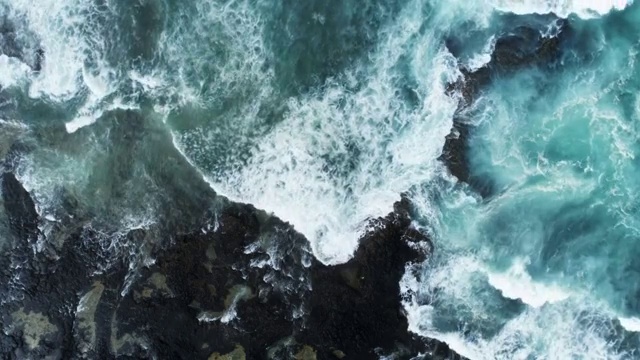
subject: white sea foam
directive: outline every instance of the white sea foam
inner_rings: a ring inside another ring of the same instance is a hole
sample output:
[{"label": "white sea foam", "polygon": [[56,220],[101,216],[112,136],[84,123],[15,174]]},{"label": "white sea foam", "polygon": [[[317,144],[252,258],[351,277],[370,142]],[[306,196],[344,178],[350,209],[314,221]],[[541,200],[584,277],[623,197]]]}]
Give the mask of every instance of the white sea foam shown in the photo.
[{"label": "white sea foam", "polygon": [[31,98],[45,98],[51,101],[64,102],[85,97],[84,104],[78,109],[73,119],[67,122],[66,127],[70,133],[93,123],[107,111],[119,108],[135,108],[132,104],[124,103],[120,97],[110,96],[122,85],[132,82],[140,85],[138,90],[158,96],[166,95],[170,93],[179,96],[187,96],[191,93],[190,89],[166,83],[164,71],[154,71],[148,74],[142,74],[135,70],[128,70],[117,69],[122,64],[112,64],[107,58],[114,51],[108,43],[107,28],[114,26],[115,15],[111,5],[102,6],[98,3],[72,0],[66,1],[44,0],[34,6],[33,2],[25,0],[0,0],[0,4],[6,11],[7,18],[16,23],[24,24],[25,29],[20,29],[20,45],[35,53],[37,45],[45,52],[41,70],[37,72],[32,71],[26,63],[0,56],[0,63],[4,65],[0,71],[0,84],[4,87],[24,84]]},{"label": "white sea foam", "polygon": [[5,88],[11,87],[16,85],[25,80],[31,71],[28,65],[14,58],[11,58],[3,54],[0,57],[0,87]]},{"label": "white sea foam", "polygon": [[131,80],[135,83],[140,85],[143,89],[143,90],[148,92],[160,89],[166,86],[166,81],[159,76],[155,75],[157,76],[147,74],[143,74],[135,70],[131,70],[128,75]]},{"label": "white sea foam", "polygon": [[199,322],[212,322],[219,321],[226,324],[238,318],[236,309],[239,302],[246,300],[255,296],[252,292],[250,288],[243,286],[236,285],[230,289],[225,302],[226,308],[222,311],[202,311],[197,318]]},{"label": "white sea foam", "polygon": [[97,119],[96,117],[92,115],[82,115],[78,116],[73,120],[65,124],[65,129],[66,127],[67,132],[72,133],[83,127],[93,124]]},{"label": "white sea foam", "polygon": [[[361,91],[354,93],[349,86],[337,81],[328,84],[327,88],[304,99],[293,99],[287,119],[258,145],[250,165],[222,181],[213,181],[215,189],[236,199],[250,202],[273,212],[292,223],[313,241],[315,252],[327,262],[346,261],[352,252],[366,219],[386,214],[400,192],[431,177],[444,137],[448,131],[454,102],[444,96],[442,74],[453,74],[454,62],[431,41],[423,41],[414,54],[415,70],[423,82],[416,91],[426,98],[420,109],[410,111],[396,96],[391,69],[402,45],[418,31],[422,18],[407,11],[397,27],[385,30],[388,35],[376,53],[376,64],[372,70],[373,76]],[[76,117],[66,124],[67,131],[72,132],[91,124],[110,107],[101,100],[113,92],[117,75],[103,59],[101,40],[91,32],[91,26],[79,26],[84,22],[91,24],[105,12],[89,4],[62,4],[50,1],[35,9],[27,0],[9,4],[17,16],[23,16],[41,39],[47,60],[42,72],[33,80],[31,95],[64,99],[74,95],[84,87],[90,95]],[[151,74],[129,71],[126,77],[139,84],[144,92],[166,93],[168,85],[175,87],[174,94],[182,98],[178,103],[195,103],[206,100],[197,95],[200,80],[186,76],[184,72],[188,67],[198,68],[210,60],[203,56],[199,37],[213,25],[219,27],[233,44],[229,47],[231,63],[221,69],[212,96],[219,96],[249,82],[259,89],[258,101],[269,96],[271,74],[258,71],[267,56],[261,37],[262,28],[259,18],[246,3],[240,2],[220,7],[198,4],[198,12],[208,21],[191,24],[196,27],[187,33],[162,33],[160,50],[175,67],[176,77],[167,82],[167,75]],[[328,174],[317,157],[337,152],[339,156],[352,156],[346,146],[355,146],[364,156],[356,170],[346,175]],[[258,106],[250,106],[242,116],[243,120],[257,119]],[[47,21],[54,14],[66,19],[60,24]],[[487,49],[475,62],[482,63],[490,52],[491,41]],[[320,124],[319,134],[305,138],[297,135],[316,132],[316,124]],[[424,58],[436,56],[432,64],[426,64]],[[93,59],[91,70],[86,65],[88,55]],[[346,100],[347,108],[338,108],[337,104]],[[385,163],[384,157],[391,157],[390,163]]]},{"label": "white sea foam", "polygon": [[40,1],[37,6],[27,0],[9,1],[3,1],[9,11],[8,18],[25,22],[31,31],[37,36],[47,56],[41,72],[33,77],[30,92],[33,97],[47,96],[56,99],[69,99],[75,95],[79,89],[79,76],[82,72],[83,62],[88,54],[97,55],[96,43],[90,43],[80,33],[83,29],[90,30],[92,26],[91,16],[97,13],[97,9],[91,2],[73,1]]},{"label": "white sea foam", "polygon": [[[430,287],[407,272],[401,282],[401,290],[404,295],[404,305],[409,322],[409,331],[446,342],[454,351],[472,360],[551,359],[556,360],[576,358],[587,359],[631,359],[630,354],[620,349],[620,344],[609,337],[616,331],[611,319],[613,314],[606,305],[582,296],[576,296],[557,303],[551,303],[538,307],[530,307],[507,321],[495,334],[485,336],[473,325],[499,315],[491,308],[490,299],[485,298],[478,300],[473,298],[482,297],[481,293],[466,291],[474,287],[468,279],[454,275],[455,279],[451,280],[447,279],[447,286],[440,280],[438,289]],[[452,303],[458,313],[463,314],[471,312],[477,318],[465,325],[461,324],[458,330],[441,331],[434,324],[435,319],[442,313],[443,309],[437,302]],[[460,267],[465,266],[465,257],[450,261],[457,264],[461,260]],[[430,299],[431,303],[419,300]],[[458,287],[454,291],[448,287]],[[465,271],[457,268],[457,272]]]},{"label": "white sea foam", "polygon": [[[410,331],[446,342],[456,352],[472,360],[509,359],[568,359],[573,358],[596,359],[626,359],[633,358],[622,350],[616,338],[611,336],[617,331],[613,319],[615,314],[606,303],[595,298],[589,293],[570,291],[559,286],[534,280],[526,271],[526,259],[515,260],[505,272],[497,272],[485,263],[488,251],[474,248],[465,238],[470,237],[477,242],[477,228],[475,223],[484,213],[473,214],[473,203],[467,198],[452,194],[450,190],[443,190],[452,199],[445,202],[454,208],[448,210],[467,220],[458,232],[448,230],[446,238],[439,241],[441,230],[438,217],[446,216],[436,210],[432,225],[436,226],[434,238],[437,253],[423,265],[425,270],[418,271],[411,264],[400,283]],[[525,303],[525,307],[510,314],[508,309],[513,306],[505,299],[520,299]],[[448,226],[455,224],[456,220],[447,215],[445,220]],[[492,288],[498,289],[500,293],[494,292]]]},{"label": "white sea foam", "polygon": [[[584,160],[573,152],[562,153],[554,160],[550,148],[555,145],[553,135],[566,143],[585,139],[566,129],[581,131],[589,119],[571,114],[587,112],[594,119],[588,136],[611,146],[609,158],[620,172],[633,156],[635,133],[627,121],[617,125],[622,117],[618,109],[602,104],[599,90],[595,96],[592,88],[580,83],[556,97],[562,106],[551,116],[537,114],[523,122],[513,121],[521,117],[521,112],[510,110],[509,106],[523,107],[532,96],[529,87],[518,86],[518,95],[508,85],[500,88],[501,95],[512,101],[518,96],[526,97],[522,103],[492,99],[490,105],[494,110],[488,119],[491,132],[478,131],[485,147],[481,150],[493,156],[487,167],[496,170],[492,175],[497,182],[509,177],[510,188],[483,203],[463,202],[448,189],[428,189],[438,195],[425,194],[415,201],[431,223],[437,255],[427,264],[428,270],[420,280],[405,275],[402,290],[407,300],[405,304],[411,330],[444,341],[461,354],[473,359],[634,359],[638,355],[626,353],[628,333],[620,329],[620,324],[628,331],[640,331],[640,320],[623,316],[611,306],[607,284],[593,284],[590,275],[603,282],[599,269],[607,260],[573,257],[575,247],[591,246],[589,237],[616,239],[609,231],[592,235],[590,228],[587,234],[563,232],[566,218],[575,221],[567,204],[580,204],[580,210],[586,209],[603,184],[596,177],[575,171],[577,162],[565,158]],[[544,280],[527,271],[527,255],[538,260],[549,256],[554,259],[545,265]],[[621,65],[614,78],[624,78],[629,69]],[[629,197],[622,186],[615,186],[616,195]],[[588,154],[589,148],[577,142],[572,150],[581,150]],[[545,146],[545,151],[535,151],[532,142]],[[525,307],[505,299],[519,299]],[[505,271],[495,271],[510,260]],[[553,216],[560,207],[557,225]],[[622,173],[615,183],[624,184]],[[538,219],[539,214],[548,214],[549,218]],[[623,257],[613,253],[608,259]],[[567,268],[559,270],[559,262]],[[596,202],[591,209],[602,205]]]},{"label": "white sea foam", "polygon": [[[329,81],[325,87],[300,99],[291,99],[286,119],[259,141],[247,166],[215,183],[213,188],[234,199],[249,202],[267,210],[290,222],[311,241],[315,256],[326,263],[344,262],[351,256],[368,219],[384,215],[390,211],[399,194],[414,185],[431,178],[439,165],[437,159],[451,125],[451,119],[456,106],[455,101],[444,95],[444,85],[458,75],[455,59],[430,36],[424,36],[410,54],[419,84],[415,91],[422,101],[417,108],[410,108],[398,94],[393,68],[401,55],[402,46],[418,33],[422,18],[414,12],[406,15],[399,27],[390,29],[387,37],[373,56],[375,67],[349,70],[338,80]],[[357,89],[348,80],[358,77],[352,71],[369,73],[365,82]]]},{"label": "white sea foam", "polygon": [[[167,73],[162,75],[154,74],[154,77],[169,81],[174,89],[172,95],[178,97],[177,103],[195,105],[219,101],[234,96],[247,97],[249,90],[255,99],[245,98],[251,104],[246,111],[253,110],[263,97],[268,95],[272,88],[269,83],[274,71],[266,65],[271,58],[263,39],[264,30],[260,14],[248,0],[225,2],[197,1],[181,10],[193,12],[175,14],[175,18],[184,20],[176,20],[176,24],[162,33],[159,40],[158,51],[164,57],[168,67]],[[253,112],[243,114],[242,119],[233,119],[244,124],[259,117]],[[223,60],[212,55],[213,50],[224,52],[226,56]],[[142,81],[146,84],[159,83],[148,78]],[[135,73],[135,80],[140,80],[145,77]],[[212,79],[208,81],[204,80],[204,72]]]},{"label": "white sea foam", "polygon": [[544,14],[552,12],[561,17],[566,17],[572,13],[585,18],[590,18],[606,14],[613,10],[621,10],[632,4],[634,0],[533,0],[529,1],[517,0],[492,0],[491,2],[495,8],[501,11],[510,12],[518,14],[531,14],[533,13]]},{"label": "white sea foam", "polygon": [[[430,287],[439,289],[439,293],[455,298],[463,299],[472,298],[471,294],[477,290],[478,282],[485,278],[488,284],[501,292],[502,296],[509,299],[517,299],[534,308],[543,306],[548,303],[556,303],[567,299],[571,295],[569,291],[554,284],[544,284],[533,280],[526,270],[526,262],[517,260],[513,264],[506,272],[496,272],[491,269],[475,256],[469,255],[453,255],[455,259],[437,268],[430,270],[428,278],[424,285]],[[466,304],[466,306],[473,307],[478,311],[485,306],[482,299],[477,299]]]},{"label": "white sea foam", "polygon": [[482,51],[469,59],[467,63],[467,67],[470,71],[474,71],[479,69],[489,63],[491,60],[492,55],[495,48],[496,40],[495,36],[491,36],[485,45]]},{"label": "white sea foam", "polygon": [[74,184],[79,185],[87,181],[89,174],[85,171],[78,171],[79,168],[90,168],[89,163],[92,159],[92,157],[87,156],[84,162],[70,157],[63,157],[53,164],[47,157],[54,157],[53,152],[45,152],[21,159],[16,170],[16,176],[23,186],[35,199],[40,215],[44,216],[55,213],[55,203],[56,195],[53,190],[60,184]]},{"label": "white sea foam", "polygon": [[72,120],[65,123],[65,127],[68,133],[74,133],[79,129],[94,123],[107,112],[118,109],[123,110],[134,110],[140,107],[136,104],[123,101],[121,97],[116,97],[105,104],[101,100],[100,98],[94,96],[90,96],[83,106],[79,109],[76,115]]},{"label": "white sea foam", "polygon": [[534,281],[528,273],[526,269],[527,262],[520,259],[515,259],[512,266],[505,272],[501,273],[491,272],[488,273],[488,280],[489,284],[500,291],[506,297],[512,299],[520,299],[525,303],[533,307],[540,307],[547,303],[553,303],[565,300],[570,296],[569,292],[556,285],[550,285],[544,284]]},{"label": "white sea foam", "polygon": [[627,330],[633,332],[640,332],[640,318],[634,317],[618,317],[618,319],[622,327],[623,327]]}]

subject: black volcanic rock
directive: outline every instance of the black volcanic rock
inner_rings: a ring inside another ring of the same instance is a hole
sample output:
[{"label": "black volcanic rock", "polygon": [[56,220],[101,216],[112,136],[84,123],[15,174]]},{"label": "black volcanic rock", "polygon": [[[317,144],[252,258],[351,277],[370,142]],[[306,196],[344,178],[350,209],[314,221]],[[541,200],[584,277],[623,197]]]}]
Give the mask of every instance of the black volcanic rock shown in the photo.
[{"label": "black volcanic rock", "polygon": [[377,359],[382,355],[389,355],[394,352],[398,358],[411,358],[417,351],[434,353],[441,356],[453,355],[446,345],[428,341],[407,332],[408,322],[399,304],[401,300],[399,284],[407,263],[424,261],[430,250],[418,251],[410,243],[431,248],[431,243],[423,234],[411,228],[408,199],[404,198],[394,205],[395,211],[384,218],[375,219],[372,223],[372,230],[362,237],[359,247],[351,260],[347,263],[335,266],[318,265],[312,269],[312,279],[313,291],[310,295],[310,315],[306,325],[309,330],[302,333],[300,337],[305,344],[311,344],[317,350],[318,358],[331,359],[337,350],[346,355],[345,359]]},{"label": "black volcanic rock", "polygon": [[[38,217],[33,200],[12,173],[6,172],[3,181],[3,199],[17,238],[13,251],[0,255],[3,279],[13,279],[0,286],[5,299],[0,310],[0,351],[4,359],[41,358],[56,359],[377,359],[381,355],[395,354],[397,359],[415,358],[419,353],[432,355],[417,358],[457,359],[447,346],[409,333],[400,301],[399,281],[407,263],[423,261],[430,253],[431,244],[425,236],[411,227],[408,199],[398,202],[390,215],[371,221],[370,231],[362,237],[359,249],[348,263],[327,267],[313,258],[307,240],[285,223],[249,205],[226,203],[218,210],[202,215],[200,228],[188,233],[173,234],[170,246],[152,250],[149,256],[155,260],[139,268],[128,258],[114,258],[109,247],[102,246],[102,235],[86,225],[86,220],[64,221],[48,235],[63,239],[58,247],[48,251],[32,251],[33,235],[37,233]],[[121,247],[144,243],[149,236],[158,236],[152,229],[131,230],[121,241]],[[74,201],[66,201],[68,213],[79,212]]]},{"label": "black volcanic rock", "polygon": [[[509,33],[497,40],[495,46],[491,61],[487,66],[498,72],[507,72],[516,71],[526,66],[542,65],[549,64],[561,56],[561,43],[564,35],[552,36],[542,36],[540,29],[523,26],[519,26]],[[561,29],[569,26],[568,21],[559,19],[556,21],[561,22],[558,26]]]}]

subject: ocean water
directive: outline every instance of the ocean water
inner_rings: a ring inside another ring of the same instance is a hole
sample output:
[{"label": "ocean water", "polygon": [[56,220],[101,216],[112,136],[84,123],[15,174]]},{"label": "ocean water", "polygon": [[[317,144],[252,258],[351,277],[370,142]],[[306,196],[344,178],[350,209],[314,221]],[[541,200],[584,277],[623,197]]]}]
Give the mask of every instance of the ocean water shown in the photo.
[{"label": "ocean water", "polygon": [[[370,219],[387,214],[403,192],[413,200],[415,225],[431,235],[436,253],[425,264],[410,264],[401,285],[411,331],[447,342],[456,351],[472,359],[640,359],[640,236],[639,161],[640,73],[636,60],[640,46],[640,2],[617,0],[364,1],[168,0],[40,0],[0,0],[0,156],[18,145],[30,149],[8,163],[35,198],[45,228],[57,221],[67,198],[74,197],[95,226],[113,235],[110,247],[126,246],[116,234],[162,222],[177,222],[190,214],[181,201],[212,190],[233,200],[250,203],[287,221],[310,240],[315,256],[328,265],[348,261]],[[472,127],[467,152],[470,175],[490,190],[484,197],[452,176],[439,158],[463,94],[447,94],[447,85],[462,78],[461,68],[478,69],[489,61],[496,41],[520,25],[534,27],[546,36],[557,36],[557,21],[547,13],[566,19],[573,33],[555,63],[527,68],[493,78],[467,110]],[[167,190],[178,183],[192,191]],[[457,43],[456,57],[447,45]]]}]

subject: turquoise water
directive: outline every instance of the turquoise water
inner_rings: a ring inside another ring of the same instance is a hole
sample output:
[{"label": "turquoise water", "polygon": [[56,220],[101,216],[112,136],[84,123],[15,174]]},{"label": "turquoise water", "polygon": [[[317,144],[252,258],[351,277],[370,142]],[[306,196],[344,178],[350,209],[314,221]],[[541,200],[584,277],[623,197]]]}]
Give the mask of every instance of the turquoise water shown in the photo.
[{"label": "turquoise water", "polygon": [[[211,191],[264,209],[289,222],[309,239],[316,256],[326,264],[348,261],[369,219],[387,214],[404,191],[414,202],[416,225],[429,232],[436,246],[435,256],[406,275],[402,283],[411,330],[449,343],[455,350],[473,359],[567,359],[636,358],[640,327],[640,281],[637,184],[638,170],[639,73],[636,62],[640,43],[640,4],[627,1],[389,1],[160,1],[21,1],[1,1],[3,33],[0,61],[0,156],[17,143],[29,149],[9,165],[36,198],[44,229],[57,222],[70,196],[80,204],[90,225],[105,232],[108,246],[127,248],[122,233],[153,224],[189,228],[182,220],[198,217],[197,210],[180,205],[197,203],[202,193]],[[568,21],[571,33],[555,61],[494,77],[466,112],[472,127],[467,153],[471,177],[489,190],[482,196],[450,175],[439,159],[462,94],[446,94],[447,85],[461,78],[460,68],[478,68],[488,61],[496,39],[523,25],[549,36],[557,35],[557,20],[543,15],[552,11]],[[45,52],[41,71],[34,71],[38,48]]]},{"label": "turquoise water", "polygon": [[[570,18],[576,37],[575,46],[564,53],[559,65],[529,69],[495,80],[473,107],[471,118],[475,126],[469,145],[471,175],[491,187],[490,195],[482,199],[467,189],[460,189],[466,195],[454,194],[456,189],[439,190],[438,222],[425,218],[445,253],[429,265],[425,276],[428,286],[408,284],[422,294],[409,307],[421,314],[416,321],[422,332],[443,334],[452,343],[468,342],[461,346],[472,358],[638,358],[639,273],[638,173],[638,67],[637,63],[639,6],[634,5],[623,11],[589,21]],[[431,208],[434,195],[429,195],[423,206]],[[428,195],[434,188],[428,187],[422,190]],[[418,305],[428,299],[432,305]]]}]

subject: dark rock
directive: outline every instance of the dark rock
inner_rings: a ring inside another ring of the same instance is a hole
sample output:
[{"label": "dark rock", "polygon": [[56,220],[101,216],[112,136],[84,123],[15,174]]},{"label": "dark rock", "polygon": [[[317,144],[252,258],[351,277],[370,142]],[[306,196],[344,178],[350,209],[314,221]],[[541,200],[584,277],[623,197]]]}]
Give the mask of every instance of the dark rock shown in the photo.
[{"label": "dark rock", "polygon": [[279,2],[265,3],[263,13],[268,14],[265,20],[268,25],[265,32],[265,41],[270,48],[271,52],[279,55],[273,59],[273,68],[282,92],[287,94],[305,92],[315,86],[319,86],[332,76],[337,76],[343,69],[372,48],[376,42],[379,27],[400,11],[401,7],[399,2],[385,0],[372,3],[350,0],[335,2],[312,0],[302,2],[293,0]]},{"label": "dark rock", "polygon": [[[467,155],[468,151],[468,141],[473,132],[473,127],[469,119],[469,108],[479,96],[483,89],[490,85],[495,79],[514,75],[518,70],[535,67],[546,70],[552,70],[561,63],[565,41],[569,41],[573,34],[568,20],[560,19],[552,15],[538,15],[529,24],[520,24],[516,21],[513,29],[498,36],[491,58],[488,64],[476,70],[461,69],[462,77],[459,81],[448,85],[447,90],[449,94],[460,93],[461,97],[458,108],[453,120],[453,127],[451,132],[447,137],[440,160],[446,164],[452,175],[456,176],[459,181],[467,183],[481,195],[486,198],[492,195],[493,189],[491,182],[486,179],[475,178],[469,166]],[[554,27],[555,31],[547,34],[549,29]],[[447,42],[457,46],[455,41],[451,40]]]},{"label": "dark rock", "polygon": [[446,138],[442,154],[439,159],[445,163],[452,175],[454,175],[459,181],[468,182],[469,178],[469,169],[467,157],[468,148],[469,126],[462,121],[454,117],[454,125],[450,133]]},{"label": "dark rock", "polygon": [[36,210],[34,202],[29,194],[18,181],[13,173],[9,172],[4,172],[1,180],[2,188],[2,194],[5,211],[8,217],[10,228],[19,239],[25,239],[28,241],[34,241],[38,234],[38,214]]},{"label": "dark rock", "polygon": [[35,53],[35,58],[33,67],[32,67],[35,72],[37,72],[41,71],[43,65],[45,52],[42,48],[38,48]]},{"label": "dark rock", "polygon": [[423,234],[411,229],[408,214],[405,209],[406,199],[396,205],[396,211],[388,216],[371,222],[373,229],[361,239],[360,245],[352,259],[347,263],[335,266],[316,265],[312,270],[313,291],[310,295],[310,317],[306,324],[308,331],[301,334],[302,343],[313,344],[318,351],[318,358],[331,359],[335,349],[340,349],[347,359],[377,359],[383,354],[389,354],[401,348],[410,350],[403,357],[426,351],[428,345],[425,341],[407,332],[408,324],[400,305],[400,294],[399,283],[407,263],[422,261],[427,254],[421,253],[411,248],[409,242],[429,244],[429,240]]},{"label": "dark rock", "polygon": [[72,332],[75,310],[78,305],[78,298],[76,292],[88,283],[91,275],[95,270],[94,265],[101,257],[84,240],[88,234],[78,231],[67,238],[63,251],[57,254],[45,246],[39,249],[35,243],[41,235],[38,229],[39,220],[33,200],[12,173],[7,172],[3,176],[3,196],[5,208],[10,220],[11,227],[17,238],[10,252],[4,254],[0,257],[3,273],[9,280],[0,284],[0,289],[3,295],[3,304],[0,308],[0,317],[6,337],[0,339],[0,348],[3,352],[4,358],[17,359],[28,357],[57,359],[62,358],[70,358],[74,341]]}]

